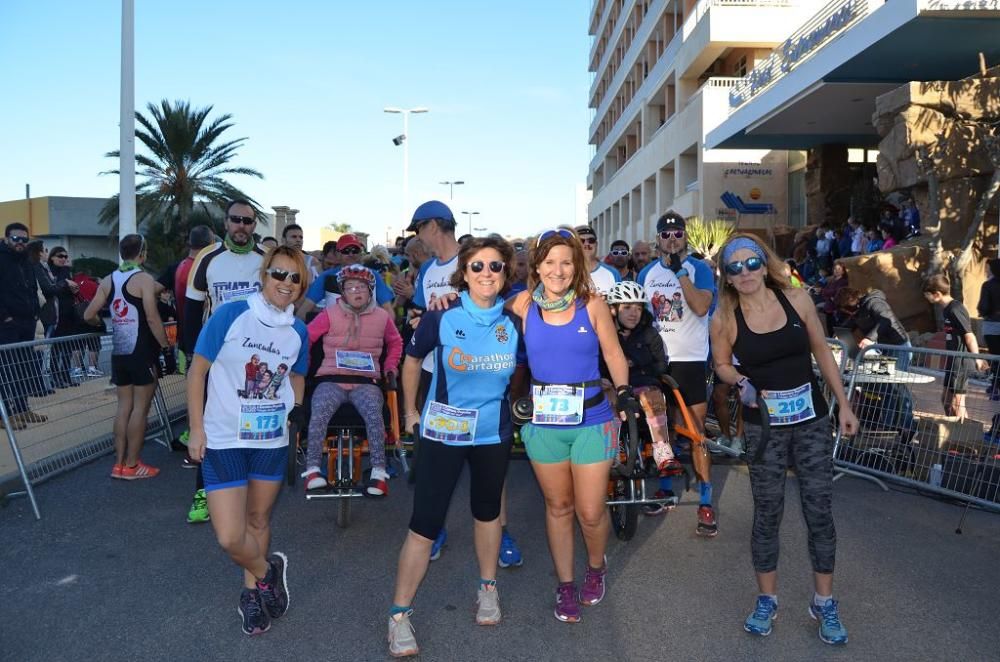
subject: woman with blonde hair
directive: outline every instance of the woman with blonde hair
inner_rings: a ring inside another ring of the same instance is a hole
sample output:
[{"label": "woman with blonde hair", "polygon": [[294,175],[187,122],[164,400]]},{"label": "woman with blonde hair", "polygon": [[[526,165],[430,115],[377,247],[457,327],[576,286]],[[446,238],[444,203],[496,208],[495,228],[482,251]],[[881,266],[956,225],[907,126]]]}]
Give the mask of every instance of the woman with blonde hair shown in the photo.
[{"label": "woman with blonde hair", "polygon": [[[245,572],[238,607],[245,635],[263,634],[288,609],[289,597],[286,581],[287,557],[280,552],[268,553],[270,542],[270,515],[286,472],[289,422],[304,430],[308,422],[302,407],[305,374],[308,368],[308,338],[306,326],[294,316],[293,305],[304,296],[309,274],[302,252],[295,248],[279,245],[264,256],[259,275],[262,288],[245,300],[226,303],[215,310],[199,334],[188,374],[187,402],[190,431],[188,451],[192,459],[201,463],[212,523],[219,544]],[[247,365],[256,361],[263,370],[265,356],[274,365],[291,365],[291,376],[272,391],[248,394]]]},{"label": "woman with blonde hair", "polygon": [[[813,357],[837,402],[840,431],[846,435],[856,432],[858,424],[842,385],[840,373],[829,349],[813,302],[804,290],[792,287],[784,273],[784,264],[769,248],[752,235],[738,234],[729,239],[720,249],[719,305],[712,321],[711,335],[716,374],[725,382],[738,387],[744,411],[750,479],[754,505],[751,552],[759,590],[755,608],[743,625],[747,633],[769,636],[777,610],[777,566],[779,547],[779,527],[783,512],[786,469],[790,454],[798,478],[801,503],[808,530],[808,545],[814,576],[815,593],[809,605],[810,616],[819,622],[819,638],[827,644],[845,644],[848,637],[832,592],[836,537],[832,512],[833,432],[827,404],[812,368]],[[766,415],[769,434],[762,435],[762,419]],[[733,356],[739,358],[739,373],[733,366]]]}]

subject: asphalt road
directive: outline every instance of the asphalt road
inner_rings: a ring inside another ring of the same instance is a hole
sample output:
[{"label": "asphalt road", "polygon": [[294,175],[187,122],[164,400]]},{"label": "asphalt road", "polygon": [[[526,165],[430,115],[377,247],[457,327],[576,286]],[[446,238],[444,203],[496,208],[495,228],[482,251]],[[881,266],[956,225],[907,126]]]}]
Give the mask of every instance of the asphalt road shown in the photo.
[{"label": "asphalt road", "polygon": [[[954,533],[961,509],[926,498],[898,492],[883,493],[866,480],[846,479],[835,483],[839,543],[836,591],[851,640],[845,648],[832,648],[819,641],[805,606],[813,591],[795,480],[790,480],[782,541],[780,612],[773,634],[764,640],[744,633],[741,626],[756,597],[749,556],[750,500],[746,471],[733,465],[714,468],[721,535],[709,541],[694,536],[696,494],[688,493],[679,509],[665,517],[642,519],[636,539],[609,543],[609,594],[600,605],[585,610],[582,624],[563,624],[552,616],[555,583],[545,541],[542,499],[527,462],[517,460],[510,469],[511,527],[527,559],[523,568],[499,571],[503,621],[497,628],[476,627],[473,620],[476,573],[465,484],[458,489],[449,519],[449,543],[441,559],[433,564],[416,601],[413,620],[424,660],[995,660],[1000,659],[1000,516],[971,511],[962,536]],[[241,575],[216,545],[211,526],[185,524],[194,473],[180,468],[180,457],[150,443],[144,459],[165,469],[157,479],[128,483],[109,480],[110,458],[105,458],[42,485],[38,490],[43,520],[35,523],[26,500],[15,500],[0,512],[0,589],[0,660],[386,660],[386,617],[394,581],[396,557],[409,518],[411,493],[400,479],[391,482],[387,500],[356,500],[353,522],[346,530],[336,528],[332,501],[306,502],[299,489],[282,493],[273,520],[274,548],[289,554],[290,611],[264,635],[252,639],[241,634],[236,607]],[[583,555],[578,547],[578,569],[582,575]]]}]

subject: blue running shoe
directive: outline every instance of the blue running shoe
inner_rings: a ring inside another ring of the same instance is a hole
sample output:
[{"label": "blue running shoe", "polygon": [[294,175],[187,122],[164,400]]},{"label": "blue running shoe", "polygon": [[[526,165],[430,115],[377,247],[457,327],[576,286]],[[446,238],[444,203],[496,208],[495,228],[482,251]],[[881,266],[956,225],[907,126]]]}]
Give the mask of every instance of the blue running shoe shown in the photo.
[{"label": "blue running shoe", "polygon": [[761,636],[767,636],[771,633],[773,622],[776,618],[778,605],[769,595],[758,595],[755,608],[750,616],[748,616],[744,624],[744,630],[749,633]]},{"label": "blue running shoe", "polygon": [[848,637],[846,629],[840,621],[838,606],[838,602],[830,598],[822,606],[818,606],[811,602],[809,611],[811,617],[819,622],[819,638],[825,643],[833,645],[842,645],[847,643]]},{"label": "blue running shoe", "polygon": [[498,559],[498,564],[500,568],[515,567],[520,567],[523,563],[523,558],[521,553],[514,538],[504,531],[502,535],[500,551]]},{"label": "blue running shoe", "polygon": [[447,540],[447,530],[443,527],[435,540],[432,546],[430,558],[431,561],[435,561],[441,556],[442,550]]}]

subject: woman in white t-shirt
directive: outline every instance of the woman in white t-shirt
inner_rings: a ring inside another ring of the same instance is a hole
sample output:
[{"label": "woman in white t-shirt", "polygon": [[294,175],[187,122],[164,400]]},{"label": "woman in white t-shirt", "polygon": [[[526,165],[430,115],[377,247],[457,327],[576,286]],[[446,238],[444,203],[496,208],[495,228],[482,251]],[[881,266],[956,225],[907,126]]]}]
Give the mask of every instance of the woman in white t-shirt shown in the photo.
[{"label": "woman in white t-shirt", "polygon": [[[226,303],[217,309],[199,334],[188,376],[188,405],[190,430],[189,453],[195,461],[201,462],[211,519],[219,544],[244,571],[244,585],[239,602],[243,633],[251,636],[269,629],[271,619],[281,617],[289,607],[286,580],[287,557],[279,551],[268,555],[270,539],[269,519],[287,467],[288,422],[303,430],[307,422],[301,406],[308,363],[307,327],[293,315],[293,304],[301,298],[308,283],[308,272],[301,251],[290,247],[276,247],[264,257],[260,274],[262,289],[245,300]],[[249,392],[248,367],[267,365],[274,366],[266,387]]]}]

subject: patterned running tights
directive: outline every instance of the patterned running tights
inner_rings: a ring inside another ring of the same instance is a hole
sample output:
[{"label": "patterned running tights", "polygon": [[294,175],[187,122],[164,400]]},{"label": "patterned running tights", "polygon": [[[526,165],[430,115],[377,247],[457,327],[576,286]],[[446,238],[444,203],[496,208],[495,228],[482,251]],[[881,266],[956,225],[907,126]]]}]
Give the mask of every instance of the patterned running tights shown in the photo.
[{"label": "patterned running tights", "polygon": [[319,467],[322,456],[322,447],[329,422],[338,409],[346,402],[350,402],[356,409],[366,424],[370,463],[373,468],[385,469],[386,465],[384,420],[382,412],[384,397],[378,386],[367,384],[359,384],[348,390],[335,383],[323,382],[316,387],[312,397],[308,439],[308,449],[306,467]]}]

